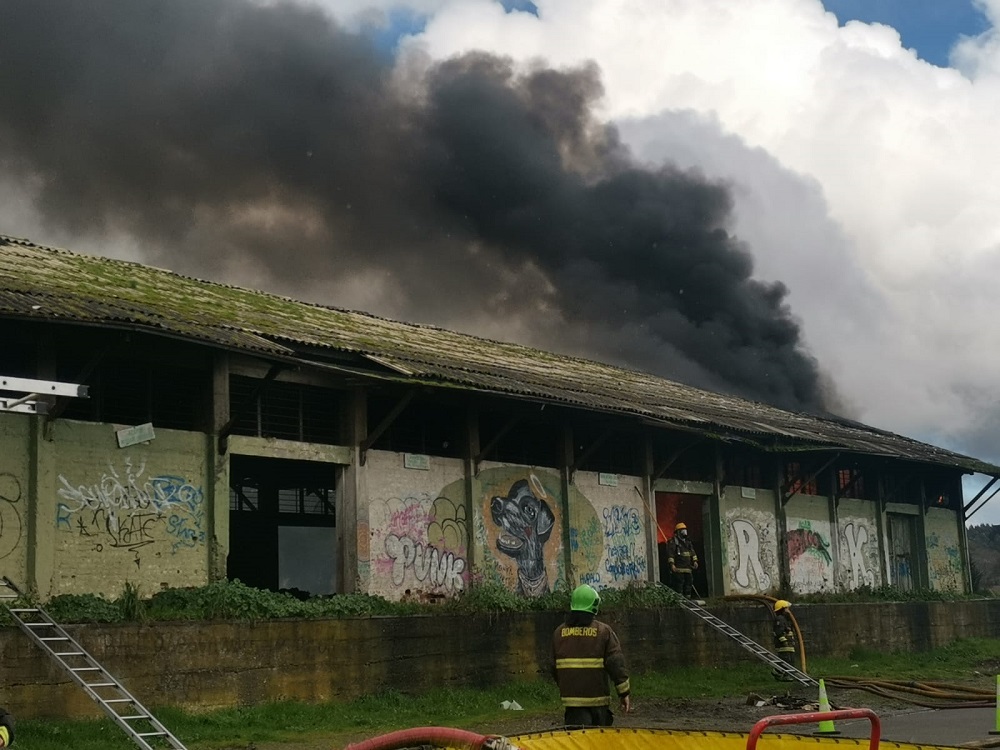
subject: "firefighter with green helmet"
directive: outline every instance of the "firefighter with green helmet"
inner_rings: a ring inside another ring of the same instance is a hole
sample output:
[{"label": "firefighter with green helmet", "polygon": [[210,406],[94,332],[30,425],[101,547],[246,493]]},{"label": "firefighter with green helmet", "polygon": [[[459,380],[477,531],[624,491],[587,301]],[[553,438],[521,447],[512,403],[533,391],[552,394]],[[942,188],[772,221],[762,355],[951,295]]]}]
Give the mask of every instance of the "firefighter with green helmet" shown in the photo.
[{"label": "firefighter with green helmet", "polygon": [[592,587],[585,584],[576,588],[571,594],[570,611],[562,624],[554,630],[552,672],[557,683],[564,708],[564,725],[569,726],[611,726],[613,722],[609,678],[614,687],[624,714],[631,711],[629,675],[619,640],[612,627],[594,618],[600,607],[600,594]]},{"label": "firefighter with green helmet", "polygon": [[14,741],[14,717],[4,708],[0,707],[0,748],[4,748],[12,746]]},{"label": "firefighter with green helmet", "polygon": [[[774,621],[773,626],[773,638],[775,652],[781,659],[794,667],[796,663],[796,652],[797,636],[791,620],[791,602],[782,599],[775,602],[773,606]],[[777,680],[789,680],[794,679],[775,669],[772,673]]]}]

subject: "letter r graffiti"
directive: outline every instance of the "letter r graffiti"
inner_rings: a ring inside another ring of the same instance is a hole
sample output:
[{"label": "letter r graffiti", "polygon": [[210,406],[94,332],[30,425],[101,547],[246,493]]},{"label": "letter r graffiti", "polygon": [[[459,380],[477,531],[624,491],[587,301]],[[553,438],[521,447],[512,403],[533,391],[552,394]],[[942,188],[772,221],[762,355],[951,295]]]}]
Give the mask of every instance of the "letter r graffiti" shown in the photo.
[{"label": "letter r graffiti", "polygon": [[736,583],[743,588],[750,588],[750,571],[752,571],[761,590],[770,588],[770,578],[765,572],[760,560],[760,544],[757,530],[750,522],[743,520],[733,520],[732,526],[737,546],[737,555],[738,561],[734,576]]}]

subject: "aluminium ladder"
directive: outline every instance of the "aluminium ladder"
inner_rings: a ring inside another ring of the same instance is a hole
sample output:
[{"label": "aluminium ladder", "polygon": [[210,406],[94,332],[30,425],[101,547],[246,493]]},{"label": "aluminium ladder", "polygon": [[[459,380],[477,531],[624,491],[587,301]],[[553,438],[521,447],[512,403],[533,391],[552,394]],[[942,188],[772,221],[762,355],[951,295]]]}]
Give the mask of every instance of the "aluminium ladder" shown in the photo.
[{"label": "aluminium ladder", "polygon": [[715,616],[695,602],[679,594],[676,598],[681,606],[694,615],[728,637],[733,640],[743,648],[771,666],[773,670],[804,685],[818,688],[818,681],[785,661],[778,656]]},{"label": "aluminium ladder", "polygon": [[[175,750],[186,750],[185,746],[150,713],[120,682],[109,673],[74,639],[40,607],[14,607],[8,604],[7,608],[13,620],[29,637],[55,660],[90,696],[121,729],[143,750],[158,750],[169,747]],[[0,582],[0,600],[14,600],[20,598],[21,592],[5,575]]]}]

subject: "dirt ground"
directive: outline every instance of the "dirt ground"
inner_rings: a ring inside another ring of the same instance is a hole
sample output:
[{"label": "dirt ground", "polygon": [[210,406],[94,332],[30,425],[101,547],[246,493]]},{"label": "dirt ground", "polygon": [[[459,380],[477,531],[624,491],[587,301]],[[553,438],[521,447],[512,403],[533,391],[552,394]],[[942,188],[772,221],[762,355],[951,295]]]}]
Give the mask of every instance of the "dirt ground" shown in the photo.
[{"label": "dirt ground", "polygon": [[[769,695],[744,695],[721,699],[667,699],[634,697],[633,712],[627,715],[616,712],[615,726],[695,730],[731,731],[746,734],[759,719],[774,714],[818,710],[813,689],[797,685],[780,685]],[[508,736],[551,730],[562,727],[561,715],[526,715],[516,711],[503,710],[498,707],[496,720],[481,726],[469,727],[471,731]],[[225,750],[331,750],[372,737],[371,733],[333,735],[304,742],[282,743],[265,743],[229,748]],[[853,691],[829,698],[833,708],[865,706],[885,710],[902,704],[888,703],[873,696]],[[795,733],[796,727],[788,726],[781,731]],[[805,726],[801,732],[813,731],[814,727]]]}]

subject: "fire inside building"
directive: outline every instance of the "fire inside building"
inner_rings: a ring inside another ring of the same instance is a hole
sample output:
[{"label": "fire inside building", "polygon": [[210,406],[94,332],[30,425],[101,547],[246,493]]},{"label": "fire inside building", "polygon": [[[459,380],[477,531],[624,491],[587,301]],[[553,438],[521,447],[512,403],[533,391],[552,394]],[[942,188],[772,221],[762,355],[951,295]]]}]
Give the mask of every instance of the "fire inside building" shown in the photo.
[{"label": "fire inside building", "polygon": [[0,521],[2,573],[44,599],[71,593],[119,594],[126,582],[148,592],[233,578],[260,588],[314,595],[361,592],[398,600],[451,598],[483,582],[497,583],[527,597],[586,583],[602,588],[665,579],[663,548],[679,522],[685,524],[701,564],[694,572],[694,588],[702,597],[747,593],[814,593],[884,586],[962,591],[971,589],[964,523],[974,502],[963,501],[963,474],[1000,475],[1000,467],[832,415],[799,412],[699,389],[636,371],[427,326],[410,324],[194,279],[146,266],[77,254],[0,236]]}]

